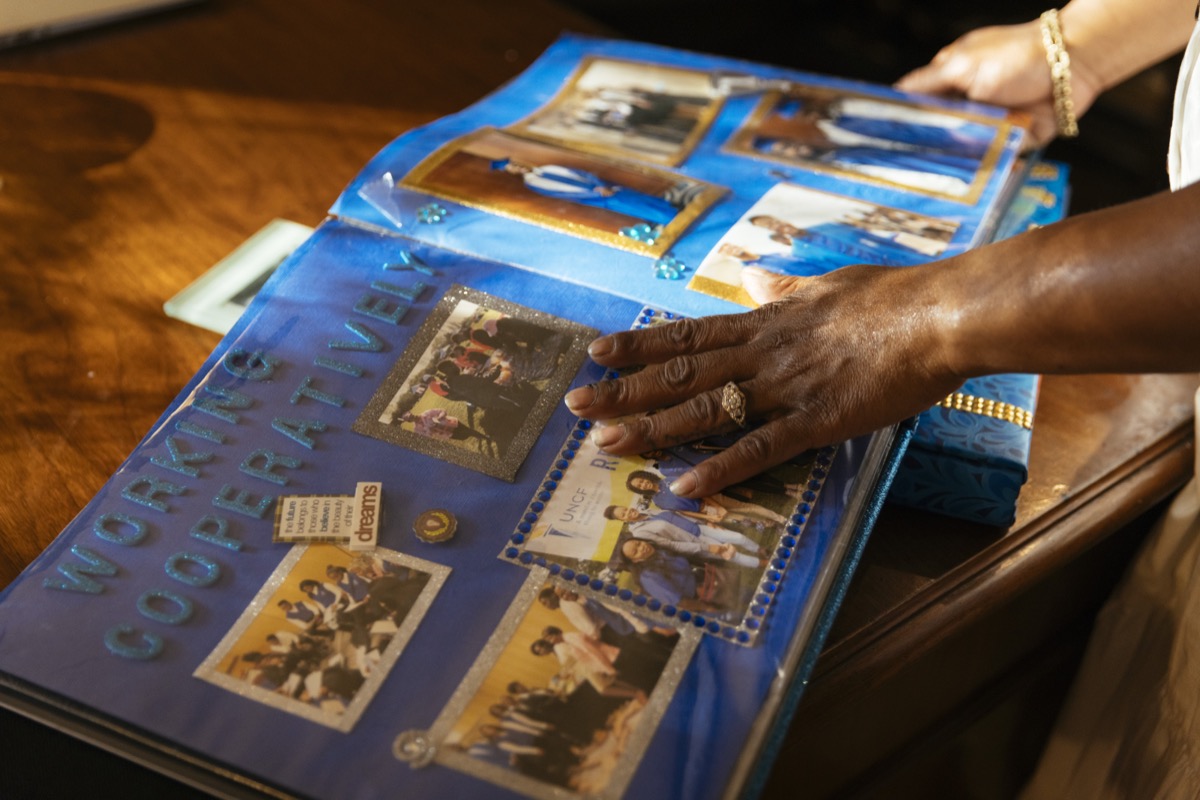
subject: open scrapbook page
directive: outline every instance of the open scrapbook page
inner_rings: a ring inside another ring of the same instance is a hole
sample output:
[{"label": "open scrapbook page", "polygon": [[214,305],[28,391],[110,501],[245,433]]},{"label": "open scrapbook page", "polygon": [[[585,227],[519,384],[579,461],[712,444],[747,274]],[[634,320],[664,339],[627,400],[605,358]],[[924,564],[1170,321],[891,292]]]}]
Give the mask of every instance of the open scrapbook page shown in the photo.
[{"label": "open scrapbook page", "polygon": [[1016,179],[1021,128],[993,109],[904,97],[885,89],[641,45],[567,36],[515,82],[469,109],[395,140],[354,179],[327,219],[269,277],[244,314],[115,475],[44,554],[0,598],[0,698],[28,713],[223,793],[332,798],[423,796],[716,798],[755,791],[821,645],[911,431],[906,425],[808,453],[702,500],[673,496],[672,478],[733,443],[720,436],[626,458],[603,452],[561,401],[570,388],[616,376],[586,359],[585,346],[598,334],[673,323],[682,316],[742,310],[738,265],[771,257],[781,270],[808,275],[853,259],[908,266],[973,247],[988,236]]}]

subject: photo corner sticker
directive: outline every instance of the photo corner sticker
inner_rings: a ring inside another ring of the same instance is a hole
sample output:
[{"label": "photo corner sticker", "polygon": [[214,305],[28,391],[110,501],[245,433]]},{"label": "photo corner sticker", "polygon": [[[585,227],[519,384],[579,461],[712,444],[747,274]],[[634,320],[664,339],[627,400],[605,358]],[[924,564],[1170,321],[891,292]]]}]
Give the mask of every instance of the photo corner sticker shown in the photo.
[{"label": "photo corner sticker", "polygon": [[333,543],[346,544],[353,551],[373,550],[377,543],[381,512],[382,484],[378,482],[357,482],[355,495],[301,495],[280,497],[276,505],[272,542],[280,543]]}]

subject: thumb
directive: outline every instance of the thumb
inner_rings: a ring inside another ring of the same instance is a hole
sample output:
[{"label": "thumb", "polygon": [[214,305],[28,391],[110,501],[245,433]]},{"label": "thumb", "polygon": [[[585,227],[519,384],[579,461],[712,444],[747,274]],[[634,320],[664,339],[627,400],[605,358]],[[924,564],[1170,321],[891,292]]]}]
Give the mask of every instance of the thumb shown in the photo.
[{"label": "thumb", "polygon": [[750,266],[742,269],[741,276],[743,285],[752,300],[761,305],[775,301],[797,290],[805,279],[801,277],[784,275],[756,267]]},{"label": "thumb", "polygon": [[896,83],[894,87],[902,91],[929,94],[966,94],[974,71],[971,59],[966,55],[948,50],[943,50],[928,64],[912,71],[902,77]]}]

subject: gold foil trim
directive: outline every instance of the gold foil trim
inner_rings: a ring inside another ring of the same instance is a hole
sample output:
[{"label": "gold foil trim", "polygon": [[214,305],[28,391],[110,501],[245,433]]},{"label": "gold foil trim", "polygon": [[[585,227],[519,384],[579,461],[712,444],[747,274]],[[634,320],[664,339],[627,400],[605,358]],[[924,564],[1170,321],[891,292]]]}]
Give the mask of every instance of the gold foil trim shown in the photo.
[{"label": "gold foil trim", "polygon": [[935,405],[942,407],[981,415],[1015,424],[1027,430],[1031,430],[1033,422],[1033,412],[1009,403],[956,392]]}]

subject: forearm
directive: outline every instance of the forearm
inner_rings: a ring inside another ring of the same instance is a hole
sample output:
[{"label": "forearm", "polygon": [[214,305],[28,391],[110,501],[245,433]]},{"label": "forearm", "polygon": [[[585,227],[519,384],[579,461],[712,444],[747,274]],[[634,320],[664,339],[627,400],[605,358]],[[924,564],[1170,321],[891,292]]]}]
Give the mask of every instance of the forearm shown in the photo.
[{"label": "forearm", "polygon": [[1080,77],[1090,78],[1101,91],[1112,87],[1127,78],[1177,52],[1185,46],[1195,23],[1195,3],[1191,0],[1073,0],[1061,10],[1060,16],[1065,46],[1071,57],[1073,71]]},{"label": "forearm", "polygon": [[932,347],[952,373],[962,378],[997,372],[1060,373],[1200,371],[1200,187],[1200,183],[1174,193],[1164,192],[1136,202],[1088,214],[959,256],[936,265],[922,291],[932,294],[927,319],[938,343]]}]

